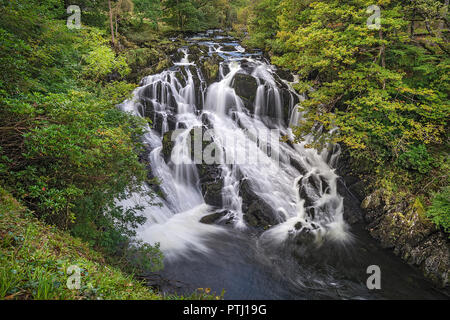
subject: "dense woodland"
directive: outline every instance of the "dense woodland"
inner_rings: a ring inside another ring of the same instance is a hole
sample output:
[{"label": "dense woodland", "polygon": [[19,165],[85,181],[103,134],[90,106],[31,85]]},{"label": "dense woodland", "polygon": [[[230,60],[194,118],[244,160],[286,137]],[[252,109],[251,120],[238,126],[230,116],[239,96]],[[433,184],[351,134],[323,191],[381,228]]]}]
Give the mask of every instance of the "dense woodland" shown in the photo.
[{"label": "dense woodland", "polygon": [[[125,268],[161,268],[159,249],[139,244],[129,247],[128,240],[134,233],[134,227],[145,222],[138,209],[125,211],[113,201],[138,188],[148,178],[143,164],[139,160],[143,121],[118,110],[115,106],[128,97],[142,76],[159,71],[168,66],[167,53],[176,50],[169,37],[220,27],[241,40],[245,46],[263,49],[275,66],[299,76],[294,89],[308,97],[299,107],[308,112],[308,121],[298,124],[295,131],[299,139],[319,123],[325,128],[316,132],[314,147],[320,149],[328,142],[340,143],[356,173],[366,181],[368,190],[382,189],[387,199],[403,200],[421,208],[425,219],[429,219],[445,232],[450,233],[449,143],[448,139],[449,95],[448,0],[379,1],[363,0],[336,1],[296,0],[58,0],[37,1],[0,0],[0,185],[36,217],[46,223],[69,232],[116,261],[126,261],[129,256],[143,255],[143,262]],[[82,29],[70,29],[65,25],[69,15],[65,9],[72,4],[80,5]],[[374,3],[381,7],[381,29],[367,28],[368,7]],[[325,133],[336,126],[338,130],[332,135]]]}]

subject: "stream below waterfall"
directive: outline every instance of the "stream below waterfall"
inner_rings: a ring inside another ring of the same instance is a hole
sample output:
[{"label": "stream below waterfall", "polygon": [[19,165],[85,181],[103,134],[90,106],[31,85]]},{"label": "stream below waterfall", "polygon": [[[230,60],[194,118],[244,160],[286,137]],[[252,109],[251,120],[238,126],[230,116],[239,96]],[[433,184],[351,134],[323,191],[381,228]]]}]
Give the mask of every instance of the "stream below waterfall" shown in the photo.
[{"label": "stream below waterfall", "polygon": [[[152,244],[159,243],[165,257],[165,269],[158,274],[165,279],[175,279],[179,285],[178,293],[188,293],[197,288],[210,288],[218,294],[225,289],[225,299],[419,299],[449,298],[437,290],[415,269],[407,265],[389,251],[383,249],[368,235],[361,223],[349,224],[345,217],[358,214],[359,203],[349,207],[338,187],[340,177],[335,173],[340,151],[339,146],[329,146],[320,152],[305,147],[311,137],[306,135],[303,142],[296,143],[290,126],[297,125],[304,115],[297,106],[307,97],[300,96],[291,89],[292,79],[282,79],[260,52],[248,52],[235,40],[214,30],[187,39],[188,44],[173,56],[173,66],[158,74],[146,76],[131,98],[120,106],[123,111],[151,119],[152,123],[143,138],[147,149],[145,156],[150,178],[157,178],[159,183],[144,186],[158,193],[155,197],[135,194],[121,204],[126,207],[142,206],[147,222],[139,228],[137,238]],[[366,269],[372,265],[380,266],[381,273],[381,290],[368,290]]]}]

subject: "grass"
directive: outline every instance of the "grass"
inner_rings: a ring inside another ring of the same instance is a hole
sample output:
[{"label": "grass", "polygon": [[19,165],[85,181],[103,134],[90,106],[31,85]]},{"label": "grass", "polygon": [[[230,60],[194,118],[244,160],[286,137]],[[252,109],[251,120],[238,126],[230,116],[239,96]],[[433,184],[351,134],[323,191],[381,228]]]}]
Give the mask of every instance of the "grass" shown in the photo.
[{"label": "grass", "polygon": [[[163,297],[129,275],[125,274],[117,268],[107,265],[102,255],[89,248],[87,244],[67,233],[39,221],[26,209],[4,190],[0,187],[0,299],[43,299],[47,300],[62,299],[74,300],[95,299],[115,300],[119,299],[142,300],[159,300]],[[80,289],[69,289],[67,283],[72,273],[68,273],[68,268],[74,265],[79,267],[81,278]]]}]

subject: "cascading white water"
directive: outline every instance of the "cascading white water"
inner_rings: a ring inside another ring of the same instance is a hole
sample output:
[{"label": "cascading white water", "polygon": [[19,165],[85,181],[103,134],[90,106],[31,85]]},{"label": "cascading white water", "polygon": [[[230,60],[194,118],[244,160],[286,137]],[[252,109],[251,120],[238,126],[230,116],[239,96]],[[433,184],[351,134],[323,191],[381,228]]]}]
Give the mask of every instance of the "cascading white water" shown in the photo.
[{"label": "cascading white water", "polygon": [[[349,238],[343,218],[343,200],[337,192],[336,175],[330,165],[334,165],[338,154],[318,154],[316,150],[304,148],[306,143],[294,144],[291,129],[284,124],[296,125],[303,115],[293,103],[296,92],[289,90],[290,101],[283,105],[279,83],[275,78],[273,67],[263,61],[252,59],[240,45],[234,43],[235,51],[223,52],[217,44],[207,43],[210,53],[217,52],[226,60],[220,64],[219,80],[206,88],[200,68],[190,61],[188,48],[182,48],[183,57],[181,61],[174,63],[175,67],[158,74],[144,78],[141,85],[134,93],[134,98],[124,103],[121,109],[142,117],[150,107],[154,121],[162,119],[159,130],[148,129],[144,139],[151,151],[149,157],[152,174],[160,180],[163,197],[156,199],[162,206],[146,206],[145,213],[149,221],[139,230],[138,237],[150,243],[159,242],[163,251],[168,258],[183,254],[189,249],[207,252],[209,249],[201,243],[204,236],[231,231],[223,227],[200,223],[201,218],[218,210],[227,210],[226,219],[231,219],[237,229],[247,229],[240,186],[244,179],[258,198],[270,207],[277,223],[259,236],[261,244],[278,244],[305,232],[313,235],[318,243],[326,239],[344,241]],[[205,203],[201,189],[198,168],[191,158],[190,140],[192,129],[206,125],[205,120],[217,152],[223,185],[221,193],[223,208],[213,208]],[[254,113],[249,112],[233,87],[235,75],[244,72],[255,79],[257,84],[254,103]],[[174,140],[170,159],[163,159],[163,135],[169,132],[175,128],[184,128]],[[292,143],[280,143],[273,129],[288,137]],[[142,204],[146,199],[137,200],[135,195],[122,204],[130,206],[138,201]],[[251,64],[252,72],[244,70],[241,66],[243,61]],[[290,119],[284,119],[283,109],[287,104]],[[199,80],[200,86],[196,88],[194,73]],[[268,145],[271,149],[270,156],[267,151]],[[175,118],[170,124],[169,117]]]}]

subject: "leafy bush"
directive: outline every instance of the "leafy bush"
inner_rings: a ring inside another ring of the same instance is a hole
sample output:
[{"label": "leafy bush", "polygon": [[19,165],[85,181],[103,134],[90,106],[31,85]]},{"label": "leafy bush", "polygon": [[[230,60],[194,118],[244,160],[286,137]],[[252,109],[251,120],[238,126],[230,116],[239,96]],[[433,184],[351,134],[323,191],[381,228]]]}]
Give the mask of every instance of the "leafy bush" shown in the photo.
[{"label": "leafy bush", "polygon": [[446,186],[448,187],[443,188],[441,192],[435,193],[432,199],[432,205],[427,209],[427,214],[435,224],[443,228],[446,232],[450,234],[450,187]]},{"label": "leafy bush", "polygon": [[432,168],[433,160],[427,150],[425,145],[421,144],[417,146],[411,146],[408,151],[400,155],[398,159],[398,164],[402,167],[410,170],[414,170],[420,173],[425,174],[429,172]]},{"label": "leafy bush", "polygon": [[118,73],[122,77],[123,77],[130,73],[130,69],[127,64],[124,56],[120,56],[116,57],[113,51],[109,46],[102,45],[95,48],[84,57],[86,64],[84,67],[84,74],[87,78],[95,80],[103,80],[109,75],[113,73]]},{"label": "leafy bush", "polygon": [[[124,77],[129,71],[123,55],[117,55],[107,46],[108,42],[104,31],[84,25],[80,30],[69,30],[65,25],[65,20],[53,19],[59,11],[53,4],[63,4],[58,0],[53,0],[41,6],[35,1],[26,2],[10,1],[0,8],[0,61],[5,70],[0,76],[0,184],[7,186],[10,192],[44,221],[70,231],[108,254],[124,252],[133,234],[133,228],[145,221],[138,210],[125,210],[115,205],[115,200],[132,191],[138,191],[146,177],[145,167],[137,160],[141,149],[140,139],[144,122],[138,118],[118,110],[116,106],[129,96],[135,85],[121,81],[105,82],[111,73],[117,73],[116,78]],[[79,5],[88,5],[90,1],[84,1]],[[66,18],[65,9],[61,14]]]}]

